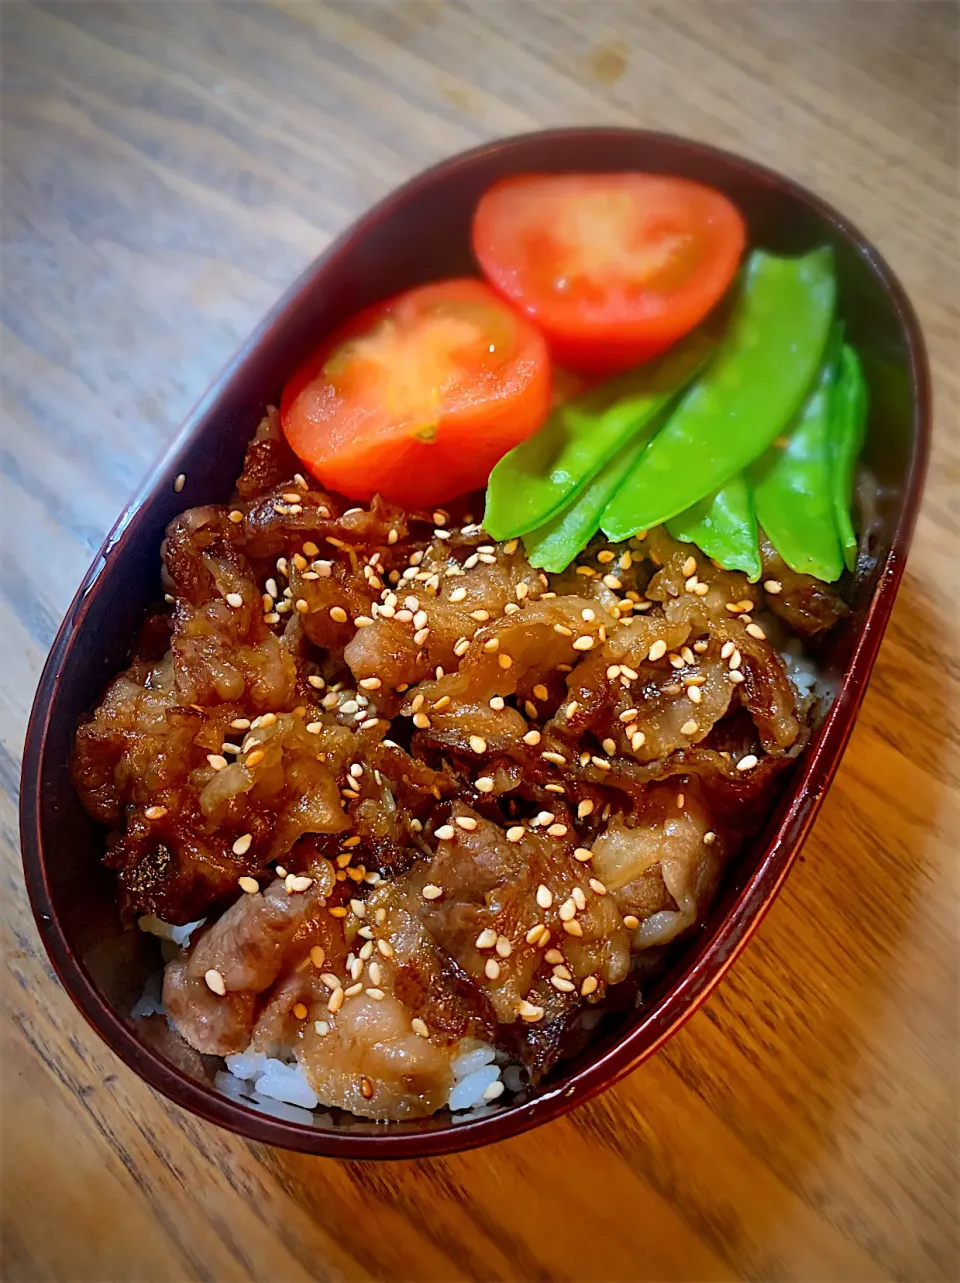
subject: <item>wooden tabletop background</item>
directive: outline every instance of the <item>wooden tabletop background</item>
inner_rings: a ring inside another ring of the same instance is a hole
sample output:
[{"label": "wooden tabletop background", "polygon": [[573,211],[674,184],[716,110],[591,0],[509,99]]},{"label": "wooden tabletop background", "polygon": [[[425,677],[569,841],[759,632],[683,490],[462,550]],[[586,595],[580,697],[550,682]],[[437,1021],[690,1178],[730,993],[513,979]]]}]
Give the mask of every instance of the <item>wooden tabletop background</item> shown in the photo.
[{"label": "wooden tabletop background", "polygon": [[[3,912],[8,955],[2,1058],[3,1277],[8,1280],[803,1280],[958,1279],[958,1228],[957,637],[958,541],[957,6],[949,0],[726,0],[364,0],[214,3],[203,0],[3,2],[3,439],[0,764]],[[15,817],[21,744],[32,691],[63,610],[116,513],[214,374],[293,277],[359,212],[423,166],[487,138],[565,122],[643,125],[702,138],[771,164],[817,189],[874,238],[910,291],[928,336],[936,387],[936,447],[911,561],[854,738],[800,863],[753,943],[714,996],[665,1049],[620,1086],[561,1121],[486,1151],[411,1164],[338,1163],[269,1150],[203,1124],[152,1093],[97,1040],[58,985],[38,943],[20,876]]]}]

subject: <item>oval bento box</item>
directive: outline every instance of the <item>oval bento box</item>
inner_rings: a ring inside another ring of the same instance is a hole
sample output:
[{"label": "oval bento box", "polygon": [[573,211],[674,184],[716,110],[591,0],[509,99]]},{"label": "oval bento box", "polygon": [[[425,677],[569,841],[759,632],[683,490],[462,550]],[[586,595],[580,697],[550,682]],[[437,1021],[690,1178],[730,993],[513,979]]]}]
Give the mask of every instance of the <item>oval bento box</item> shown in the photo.
[{"label": "oval bento box", "polygon": [[[501,1140],[556,1117],[619,1079],[660,1047],[707,996],[755,930],[788,874],[835,772],[854,723],[896,594],[921,496],[930,432],[929,376],[922,334],[904,291],[880,255],[840,214],[794,182],[734,155],[681,139],[634,129],[559,129],[495,142],[446,161],[410,181],[366,214],[305,271],[216,381],[111,531],[68,609],[41,677],[29,725],[22,775],[21,828],[24,871],[40,935],[66,991],[104,1040],[143,1079],[186,1109],[255,1140],[317,1154],[354,1158],[421,1157]],[[873,563],[856,580],[851,614],[831,632],[816,658],[836,695],[763,830],[735,859],[704,922],[678,945],[667,972],[651,984],[639,1009],[607,1017],[584,1052],[556,1069],[530,1094],[458,1121],[447,1113],[416,1122],[377,1124],[334,1111],[311,1125],[281,1121],[235,1103],[143,1041],[129,1017],[157,943],[121,927],[114,902],[114,876],[101,866],[104,834],[84,812],[69,780],[68,766],[75,727],[125,660],[138,620],[159,589],[159,546],[168,521],[186,506],[227,500],[249,439],[268,404],[276,402],[285,379],[320,338],[347,316],[380,297],[443,275],[475,272],[468,243],[471,215],[481,193],[498,177],[517,172],[629,169],[678,174],[723,190],[747,216],[750,244],[792,254],[829,242],[836,254],[840,306],[850,340],[861,351],[870,387],[871,414],[864,460],[880,481],[879,525]],[[174,491],[174,478],[186,477],[182,492]]]}]

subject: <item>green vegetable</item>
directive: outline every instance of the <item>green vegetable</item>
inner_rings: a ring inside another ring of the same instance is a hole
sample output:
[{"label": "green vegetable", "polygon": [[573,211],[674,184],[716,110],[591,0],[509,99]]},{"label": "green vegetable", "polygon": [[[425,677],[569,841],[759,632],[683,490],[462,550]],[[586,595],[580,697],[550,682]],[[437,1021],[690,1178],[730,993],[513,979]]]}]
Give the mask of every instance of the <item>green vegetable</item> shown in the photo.
[{"label": "green vegetable", "polygon": [[751,582],[757,582],[761,573],[757,520],[749,484],[742,473],[738,473],[712,494],[667,523],[670,534],[680,541],[694,543],[708,556],[725,569],[740,570],[746,573]]},{"label": "green vegetable", "polygon": [[780,555],[790,568],[830,583],[840,577],[844,567],[843,553],[835,519],[831,432],[834,386],[840,361],[840,342],[833,342],[815,384],[785,445],[764,468],[754,492],[757,519]]},{"label": "green vegetable", "polygon": [[823,356],[833,314],[836,289],[831,250],[825,247],[799,258],[780,258],[758,250],[749,257],[741,289],[727,331],[707,369],[684,394],[660,432],[639,460],[603,513],[600,526],[611,539],[620,540],[674,517],[716,490],[760,455],[787,426],[807,392]]},{"label": "green vegetable", "polygon": [[607,503],[647,445],[648,438],[643,433],[610,460],[569,505],[564,508],[547,523],[524,535],[523,540],[529,562],[533,566],[555,574],[563,571],[586,546],[599,529],[600,517]]},{"label": "green vegetable", "polygon": [[844,343],[841,352],[839,369],[834,387],[831,411],[831,451],[834,516],[847,568],[852,570],[856,564],[857,540],[851,517],[851,506],[855,465],[865,438],[868,402],[866,384],[860,360],[853,349]]},{"label": "green vegetable", "polygon": [[507,453],[493,468],[488,484],[483,526],[498,541],[518,536],[542,525],[575,497],[612,457],[672,399],[682,390],[703,364],[715,341],[706,331],[698,329],[659,360],[627,372],[554,409],[542,429]]}]

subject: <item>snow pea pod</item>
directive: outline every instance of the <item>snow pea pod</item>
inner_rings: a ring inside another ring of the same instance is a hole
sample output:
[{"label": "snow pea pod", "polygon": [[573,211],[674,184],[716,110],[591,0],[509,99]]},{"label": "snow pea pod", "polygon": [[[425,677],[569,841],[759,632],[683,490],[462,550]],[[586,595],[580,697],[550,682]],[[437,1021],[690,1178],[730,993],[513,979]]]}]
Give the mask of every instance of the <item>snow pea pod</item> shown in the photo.
[{"label": "snow pea pod", "polygon": [[832,401],[840,356],[840,345],[832,342],[815,384],[785,445],[766,466],[755,487],[754,497],[757,519],[777,551],[791,569],[830,583],[840,577],[844,566],[843,552],[834,514],[834,493],[831,442]]},{"label": "snow pea pod", "polygon": [[692,542],[723,568],[744,571],[751,582],[757,582],[761,573],[757,520],[749,484],[743,473],[738,473],[712,494],[666,523],[670,534],[681,542]]},{"label": "snow pea pod", "polygon": [[847,568],[852,570],[856,564],[857,540],[851,517],[851,502],[853,490],[855,464],[862,448],[865,435],[868,404],[866,383],[858,354],[845,343],[841,351],[839,368],[835,384],[831,410],[831,447],[834,514]]},{"label": "snow pea pod", "polygon": [[545,524],[525,534],[523,540],[528,559],[532,566],[554,573],[562,572],[586,546],[598,531],[601,512],[647,444],[647,438],[641,434],[605,464],[601,470],[571,502]]},{"label": "snow pea pod", "polygon": [[504,540],[536,529],[571,501],[635,433],[651,422],[660,410],[686,386],[703,364],[716,339],[704,328],[691,334],[659,360],[627,372],[556,408],[539,431],[507,453],[493,468],[488,483],[483,526],[494,539]]},{"label": "snow pea pod", "polygon": [[836,290],[832,251],[826,246],[798,258],[783,258],[756,250],[749,259],[727,332],[706,370],[681,397],[672,414],[611,501],[601,519],[602,530],[613,540],[625,540],[637,531],[670,519],[713,492],[759,456],[789,423],[807,392],[821,362],[833,315]]}]

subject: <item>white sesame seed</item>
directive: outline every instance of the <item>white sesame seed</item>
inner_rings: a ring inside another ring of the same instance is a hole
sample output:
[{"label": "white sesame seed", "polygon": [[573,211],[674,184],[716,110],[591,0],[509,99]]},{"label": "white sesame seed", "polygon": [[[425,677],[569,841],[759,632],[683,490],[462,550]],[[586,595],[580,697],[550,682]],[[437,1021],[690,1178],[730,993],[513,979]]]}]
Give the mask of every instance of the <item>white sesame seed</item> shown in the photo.
[{"label": "white sesame seed", "polygon": [[728,640],[723,645],[720,652],[721,659],[726,660],[732,655],[735,648],[735,644],[732,640]]},{"label": "white sesame seed", "polygon": [[413,717],[413,725],[419,729],[427,729],[431,727],[431,723],[430,719],[426,714],[420,713],[416,713]]},{"label": "white sesame seed", "polygon": [[478,791],[482,793],[489,793],[493,791],[494,787],[494,780],[490,777],[479,777],[475,782],[475,786]]},{"label": "white sesame seed", "polygon": [[543,933],[545,929],[542,923],[537,923],[529,929],[525,935],[525,941],[529,944],[536,945]]},{"label": "white sesame seed", "polygon": [[174,482],[174,489],[176,493],[180,493],[183,489],[186,481],[186,475],[183,473],[177,475]]},{"label": "white sesame seed", "polygon": [[525,835],[525,829],[521,826],[514,826],[507,829],[505,835],[508,841],[515,843],[519,843]]},{"label": "white sesame seed", "polygon": [[541,883],[536,892],[536,899],[537,903],[541,908],[546,909],[550,908],[553,902],[553,896],[551,890]]},{"label": "white sesame seed", "polygon": [[735,649],[728,662],[728,666],[731,671],[735,671],[741,667],[742,661],[742,656],[739,649]]},{"label": "white sesame seed", "polygon": [[575,901],[569,897],[559,908],[559,916],[562,922],[566,922],[570,921],[576,916],[577,908]]},{"label": "white sesame seed", "polygon": [[767,593],[774,595],[779,594],[782,590],[782,585],[780,581],[775,579],[765,580],[763,586]]},{"label": "white sesame seed", "polygon": [[606,754],[613,756],[616,752],[616,744],[614,740],[608,737],[602,741],[602,746]]},{"label": "white sesame seed", "polygon": [[562,923],[563,930],[568,934],[578,937],[583,937],[583,929],[579,921],[576,918]]},{"label": "white sesame seed", "polygon": [[568,827],[560,822],[555,824],[551,824],[546,830],[548,835],[554,837],[564,837],[568,832]]},{"label": "white sesame seed", "polygon": [[498,936],[496,931],[489,927],[483,929],[476,938],[475,944],[478,949],[492,948],[497,944]]},{"label": "white sesame seed", "polygon": [[702,699],[702,693],[699,685],[690,685],[686,687],[686,694],[690,701],[695,704],[699,704]]},{"label": "white sesame seed", "polygon": [[327,1011],[334,1015],[343,1005],[345,998],[345,992],[343,987],[336,987],[333,992],[327,1004]]},{"label": "white sesame seed", "polygon": [[163,818],[167,813],[167,807],[159,805],[147,807],[144,813],[145,817],[149,820],[157,820]]},{"label": "white sesame seed", "polygon": [[572,644],[574,649],[578,651],[586,651],[592,649],[594,645],[594,638],[590,635],[585,634],[576,638]]},{"label": "white sesame seed", "polygon": [[414,1017],[411,1022],[411,1027],[416,1034],[424,1038],[429,1036],[428,1028],[425,1022],[419,1017]]},{"label": "white sesame seed", "polygon": [[381,688],[382,683],[380,677],[369,677],[361,679],[357,685],[364,690],[377,690]]},{"label": "white sesame seed", "polygon": [[525,1021],[531,1023],[539,1021],[544,1016],[544,1008],[531,1003],[526,1000],[521,1000],[518,1009],[519,1016]]},{"label": "white sesame seed", "polygon": [[755,623],[752,622],[746,625],[746,632],[753,637],[759,640],[766,640],[766,634],[762,627]]},{"label": "white sesame seed", "polygon": [[731,682],[738,684],[745,681],[745,677],[743,673],[738,671],[731,671],[728,675]]},{"label": "white sesame seed", "polygon": [[487,743],[483,738],[477,735],[470,735],[468,742],[470,747],[473,752],[479,755],[484,754],[487,750]]},{"label": "white sesame seed", "polygon": [[629,914],[624,916],[623,921],[624,926],[629,930],[635,930],[640,924],[639,920],[635,915]]},{"label": "white sesame seed", "polygon": [[389,958],[393,956],[394,950],[391,944],[385,938],[379,938],[377,941],[377,947],[382,956]]},{"label": "white sesame seed", "polygon": [[666,653],[667,649],[667,645],[665,641],[661,639],[656,639],[649,649],[647,658],[651,661],[656,661],[663,657]]},{"label": "white sesame seed", "polygon": [[535,746],[540,743],[541,737],[541,733],[537,730],[533,729],[526,733],[522,738],[524,743],[530,746]]},{"label": "white sesame seed", "polygon": [[341,623],[345,623],[348,617],[346,612],[341,606],[334,606],[329,610],[330,617],[335,621]]},{"label": "white sesame seed", "polygon": [[492,957],[487,959],[484,965],[484,973],[487,978],[492,981],[498,979],[500,974],[500,968],[499,963]]},{"label": "white sesame seed", "polygon": [[574,852],[574,858],[581,862],[587,862],[593,858],[593,852],[589,848],[579,847]]},{"label": "white sesame seed", "polygon": [[590,815],[594,809],[595,803],[591,800],[587,799],[582,801],[578,804],[577,813],[578,819],[583,819]]},{"label": "white sesame seed", "polygon": [[503,698],[499,696],[494,696],[489,701],[489,707],[495,711],[502,711],[505,706],[505,702]]},{"label": "white sesame seed", "polygon": [[582,983],[580,990],[581,995],[585,997],[595,992],[598,986],[598,979],[591,975],[586,977]]},{"label": "white sesame seed", "polygon": [[560,766],[565,765],[567,759],[560,753],[552,751],[545,751],[541,753],[541,758],[554,764]]},{"label": "white sesame seed", "polygon": [[758,765],[758,757],[753,754],[748,754],[741,758],[736,765],[738,771],[746,771],[752,769]]},{"label": "white sesame seed", "polygon": [[237,838],[232,846],[233,853],[241,856],[247,853],[252,843],[252,836],[249,832]]},{"label": "white sesame seed", "polygon": [[260,889],[259,884],[256,879],[248,876],[243,876],[238,879],[238,884],[243,891],[248,894],[254,894],[258,893]]},{"label": "white sesame seed", "polygon": [[462,829],[468,831],[474,831],[477,827],[477,821],[473,817],[465,816],[457,816],[455,819],[455,824]]},{"label": "white sesame seed", "polygon": [[429,901],[439,899],[443,894],[442,888],[433,883],[428,883],[423,887],[422,892],[423,898]]},{"label": "white sesame seed", "polygon": [[691,736],[697,733],[698,729],[699,729],[698,724],[695,720],[688,720],[680,728],[682,734],[686,736]]},{"label": "white sesame seed", "polygon": [[455,835],[455,828],[451,825],[447,824],[441,826],[435,830],[435,837],[441,841],[450,841]]},{"label": "white sesame seed", "polygon": [[205,982],[209,989],[219,996],[224,996],[226,992],[226,988],[224,980],[221,974],[218,970],[211,968],[206,971],[204,977]]},{"label": "white sesame seed", "polygon": [[227,759],[221,755],[215,754],[207,754],[207,759],[208,763],[215,771],[219,771],[223,769],[227,766]]},{"label": "white sesame seed", "polygon": [[703,837],[703,843],[708,846],[714,844],[717,838],[717,834],[713,831],[707,831]]}]

